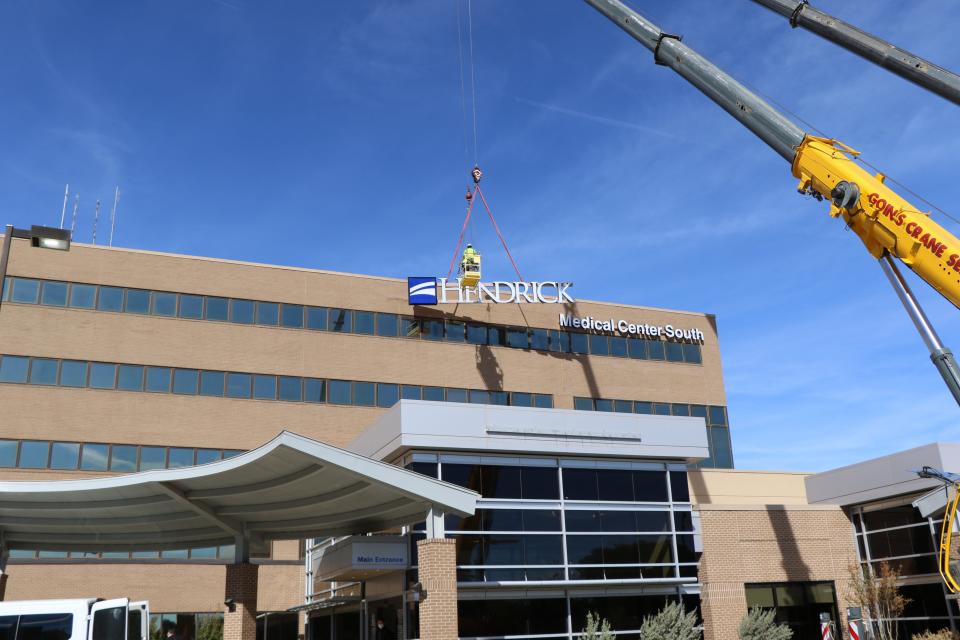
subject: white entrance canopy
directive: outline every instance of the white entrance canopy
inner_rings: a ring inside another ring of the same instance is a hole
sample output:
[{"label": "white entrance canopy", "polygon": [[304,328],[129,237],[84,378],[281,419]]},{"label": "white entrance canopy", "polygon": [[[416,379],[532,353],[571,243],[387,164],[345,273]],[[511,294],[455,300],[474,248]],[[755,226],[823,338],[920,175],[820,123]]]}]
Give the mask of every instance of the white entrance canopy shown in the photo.
[{"label": "white entrance canopy", "polygon": [[285,431],[263,446],[230,459],[197,466],[83,480],[0,482],[0,540],[4,548],[85,551],[151,550],[238,544],[238,557],[248,551],[264,551],[271,540],[347,535],[385,530],[437,517],[442,513],[473,515],[478,497],[477,493]]}]

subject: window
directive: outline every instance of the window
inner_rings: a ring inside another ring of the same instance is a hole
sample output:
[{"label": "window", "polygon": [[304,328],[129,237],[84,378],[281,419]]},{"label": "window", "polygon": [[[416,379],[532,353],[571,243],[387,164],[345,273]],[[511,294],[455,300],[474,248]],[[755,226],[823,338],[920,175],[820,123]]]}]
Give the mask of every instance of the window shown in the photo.
[{"label": "window", "polygon": [[400,322],[400,336],[407,338],[419,338],[420,334],[420,319],[409,317],[401,317]]},{"label": "window", "polygon": [[325,388],[325,380],[306,378],[303,383],[304,385],[304,401],[314,403],[322,403],[326,401]]},{"label": "window", "polygon": [[258,399],[275,400],[277,392],[277,376],[255,374],[253,377],[253,398]]},{"label": "window", "polygon": [[255,305],[253,301],[248,300],[230,299],[230,322],[242,324],[253,324],[254,320]]},{"label": "window", "polygon": [[[17,640],[67,640],[71,637],[73,629],[73,615],[69,613],[43,613],[35,614],[21,615],[16,634]],[[123,637],[122,633],[111,640]]]},{"label": "window", "polygon": [[747,607],[758,607],[775,610],[775,622],[789,626],[792,630],[795,638],[819,638],[819,614],[828,613],[833,621],[839,621],[833,582],[783,582],[785,583],[745,584]]},{"label": "window", "polygon": [[256,324],[266,326],[277,326],[279,319],[279,304],[270,302],[256,302]]},{"label": "window", "polygon": [[16,465],[18,449],[18,441],[12,440],[0,440],[0,467],[9,468],[15,467]]},{"label": "window", "polygon": [[549,347],[548,331],[544,329],[531,328],[530,331],[530,348],[533,349],[547,351]]},{"label": "window", "polygon": [[465,338],[466,330],[465,324],[461,322],[449,321],[446,324],[446,337],[447,341],[456,342],[464,342]]},{"label": "window", "polygon": [[113,445],[111,448],[110,471],[129,471],[131,472],[136,471],[137,457],[137,447],[128,445]]},{"label": "window", "polygon": [[490,404],[490,392],[485,390],[470,390],[468,395],[469,397],[469,402],[475,404]]},{"label": "window", "polygon": [[606,399],[594,399],[595,410],[602,412],[613,412],[613,401]]},{"label": "window", "polygon": [[196,395],[198,390],[199,372],[194,369],[174,369],[173,376],[173,394]]},{"label": "window", "polygon": [[335,332],[348,333],[352,331],[352,313],[350,310],[342,309],[330,309],[329,331]]},{"label": "window", "polygon": [[149,470],[162,469],[166,467],[166,449],[163,447],[153,447],[145,446],[140,448],[140,461],[139,470],[144,471]]},{"label": "window", "polygon": [[376,336],[395,337],[398,335],[399,320],[398,316],[394,314],[378,313],[376,317]]},{"label": "window", "polygon": [[284,376],[278,376],[278,395],[280,400],[298,402],[302,401],[302,379],[298,377]]},{"label": "window", "polygon": [[418,400],[422,400],[422,390],[420,386],[414,385],[401,385],[401,399]]},{"label": "window", "polygon": [[82,448],[81,457],[81,469],[95,471],[107,471],[109,450],[108,445],[102,444],[84,444]]},{"label": "window", "polygon": [[252,377],[250,374],[236,373],[227,373],[227,379],[226,396],[233,398],[251,398],[251,385]]},{"label": "window", "polygon": [[594,406],[593,399],[589,398],[575,397],[574,400],[574,408],[577,410],[586,410],[590,411],[594,410]]},{"label": "window", "polygon": [[40,286],[40,282],[38,280],[18,278],[14,278],[11,299],[12,302],[35,304],[38,302]]},{"label": "window", "polygon": [[588,335],[581,333],[569,333],[570,341],[570,352],[578,354],[584,354],[588,353]]},{"label": "window", "polygon": [[67,300],[68,285],[64,282],[59,282],[47,281],[43,283],[41,298],[40,302],[44,305],[55,306],[66,306]]},{"label": "window", "polygon": [[590,353],[593,355],[609,355],[610,351],[609,340],[608,336],[595,334],[589,334]]},{"label": "window", "polygon": [[327,329],[328,310],[326,308],[310,307],[306,307],[306,328],[313,330],[319,330],[323,331]]},{"label": "window", "polygon": [[684,361],[695,364],[701,364],[702,360],[701,349],[700,345],[691,343],[683,344]]},{"label": "window", "polygon": [[59,361],[55,359],[33,358],[31,363],[29,380],[30,384],[45,385],[56,385]]},{"label": "window", "polygon": [[665,358],[664,349],[664,343],[656,340],[646,340],[649,359],[658,360],[662,360]]},{"label": "window", "polygon": [[214,462],[220,460],[220,451],[212,449],[196,449],[196,464],[199,465]]},{"label": "window", "polygon": [[555,330],[551,330],[549,333],[549,347],[550,351],[557,352],[566,353],[570,351],[570,341],[569,334],[565,332]]},{"label": "window", "polygon": [[[194,449],[190,448],[171,447],[169,450],[169,457],[168,468],[177,468],[191,466],[194,464]],[[141,459],[143,454],[142,455],[143,448],[141,448]]]},{"label": "window", "polygon": [[335,404],[349,405],[351,402],[351,385],[349,381],[337,380],[330,380],[328,383],[328,402]]},{"label": "window", "polygon": [[302,328],[304,324],[304,308],[302,305],[288,304],[283,304],[281,307],[280,322],[281,326],[289,328]]},{"label": "window", "polygon": [[119,312],[123,310],[124,291],[122,288],[105,286],[100,286],[97,301],[97,310]]},{"label": "window", "polygon": [[726,426],[727,424],[725,409],[721,406],[710,406],[708,414],[708,423],[711,425]]},{"label": "window", "polygon": [[487,344],[487,327],[482,325],[476,325],[470,324],[466,326],[466,342],[477,345],[483,345]]},{"label": "window", "polygon": [[425,319],[421,319],[421,334],[423,339],[432,340],[443,340],[444,336],[444,320]]},{"label": "window", "polygon": [[80,462],[80,444],[75,442],[54,442],[50,452],[50,469],[76,469]]},{"label": "window", "polygon": [[609,341],[610,349],[609,355],[624,358],[628,357],[627,344],[626,338],[620,337],[611,337]]},{"label": "window", "polygon": [[508,347],[526,349],[530,348],[529,337],[526,328],[509,328],[506,333],[507,335],[507,343]]},{"label": "window", "polygon": [[373,312],[365,311],[356,311],[354,314],[354,332],[358,334],[369,335],[373,335],[375,330],[375,315]]},{"label": "window", "polygon": [[216,371],[203,371],[200,375],[200,381],[199,394],[205,396],[223,396],[225,391],[225,373]]},{"label": "window", "polygon": [[205,319],[215,321],[228,321],[229,317],[229,300],[225,298],[209,296],[205,298]]},{"label": "window", "polygon": [[380,407],[388,408],[394,405],[399,399],[399,386],[395,384],[379,383],[377,386],[377,406]]},{"label": "window", "polygon": [[71,284],[70,290],[69,306],[73,308],[93,309],[95,304],[97,288],[95,286],[82,284]]},{"label": "window", "polygon": [[614,412],[623,413],[633,413],[633,403],[628,400],[614,400]]},{"label": "window", "polygon": [[153,292],[151,298],[151,313],[156,316],[171,317],[175,316],[177,312],[177,296],[175,293],[157,292]]},{"label": "window", "polygon": [[150,311],[150,292],[145,290],[131,289],[125,289],[124,312],[139,314],[148,314]]},{"label": "window", "polygon": [[179,309],[178,314],[180,318],[195,319],[203,319],[203,304],[204,300],[202,296],[195,295],[181,294],[179,297]]},{"label": "window", "polygon": [[538,408],[553,408],[553,396],[549,394],[534,394],[534,406]]},{"label": "window", "polygon": [[3,356],[0,360],[0,382],[26,383],[29,366],[29,358],[16,356]]},{"label": "window", "polygon": [[41,441],[22,441],[20,449],[20,454],[18,467],[36,469],[46,468],[48,464],[49,446],[49,442]]},{"label": "window", "polygon": [[690,502],[689,488],[686,471],[672,471],[669,473],[672,498],[673,502]]},{"label": "window", "polygon": [[666,350],[666,359],[670,362],[683,362],[683,347],[681,343],[673,342],[668,342],[665,344]]},{"label": "window", "polygon": [[117,607],[96,611],[93,616],[91,632],[91,640],[124,640],[126,631],[126,612],[127,608],[125,607]]},{"label": "window", "polygon": [[142,391],[144,383],[144,367],[132,365],[120,365],[118,369],[117,389],[131,391]]},{"label": "window", "polygon": [[101,363],[94,362],[89,365],[90,372],[89,383],[90,388],[107,389],[114,389],[116,381],[116,373],[117,367],[115,364]]},{"label": "window", "polygon": [[146,367],[146,378],[145,389],[147,392],[166,393],[170,392],[171,378],[171,369],[166,367]]},{"label": "window", "polygon": [[446,389],[445,400],[449,402],[467,403],[467,389],[459,389],[449,388]]},{"label": "window", "polygon": [[653,411],[654,415],[671,415],[670,403],[653,403]]},{"label": "window", "polygon": [[360,406],[375,406],[375,387],[374,383],[368,382],[353,382],[353,404]]},{"label": "window", "polygon": [[628,353],[629,357],[635,359],[647,359],[647,342],[641,339],[629,338],[627,341]]}]

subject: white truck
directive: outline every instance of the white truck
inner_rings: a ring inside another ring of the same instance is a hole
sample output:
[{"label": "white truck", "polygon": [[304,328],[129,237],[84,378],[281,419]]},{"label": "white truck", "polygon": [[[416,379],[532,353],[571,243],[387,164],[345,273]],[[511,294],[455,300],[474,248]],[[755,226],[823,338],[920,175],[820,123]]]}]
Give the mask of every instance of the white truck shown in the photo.
[{"label": "white truck", "polygon": [[90,598],[82,599],[7,601],[0,603],[0,640],[149,640],[149,608],[147,602],[132,602],[125,598],[105,600]]}]

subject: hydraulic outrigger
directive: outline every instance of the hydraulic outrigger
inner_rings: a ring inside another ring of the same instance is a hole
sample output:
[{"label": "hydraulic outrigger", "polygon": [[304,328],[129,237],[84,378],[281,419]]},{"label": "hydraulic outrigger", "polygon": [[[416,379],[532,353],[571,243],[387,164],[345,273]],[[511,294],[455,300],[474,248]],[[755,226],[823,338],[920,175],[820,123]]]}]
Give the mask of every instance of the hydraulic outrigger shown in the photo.
[{"label": "hydraulic outrigger", "polygon": [[798,192],[831,202],[829,212],[832,217],[841,217],[880,264],[929,350],[931,358],[956,401],[960,405],[960,371],[951,351],[944,347],[892,258],[896,257],[954,305],[960,307],[960,240],[887,186],[883,174],[872,175],[854,161],[859,152],[836,140],[811,135],[722,70],[682,42],[680,37],[667,33],[618,0],[585,0],[653,53],[656,64],[670,67],[745,126],[791,164],[793,175],[799,179]]}]

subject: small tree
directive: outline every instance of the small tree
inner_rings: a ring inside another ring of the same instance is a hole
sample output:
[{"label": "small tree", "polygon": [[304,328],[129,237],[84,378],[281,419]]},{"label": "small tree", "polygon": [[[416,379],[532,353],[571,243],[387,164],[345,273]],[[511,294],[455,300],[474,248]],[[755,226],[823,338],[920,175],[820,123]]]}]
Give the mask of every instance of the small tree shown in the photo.
[{"label": "small tree", "polygon": [[739,640],[790,640],[794,632],[788,626],[776,623],[774,619],[775,615],[774,609],[765,611],[759,607],[752,607],[740,622],[739,629]]},{"label": "small tree", "polygon": [[581,640],[615,640],[615,636],[608,621],[597,614],[592,612],[588,612],[586,620],[586,625],[581,634]]},{"label": "small tree", "polygon": [[900,593],[898,583],[900,575],[899,570],[892,569],[886,561],[880,563],[879,573],[868,564],[862,571],[857,564],[849,566],[854,602],[860,606],[865,620],[869,619],[877,640],[897,640],[899,631],[896,620],[903,612],[910,600]]},{"label": "small tree", "polygon": [[686,612],[682,604],[675,602],[670,602],[655,615],[644,617],[640,632],[641,640],[701,640],[701,631],[696,625],[696,611]]}]

